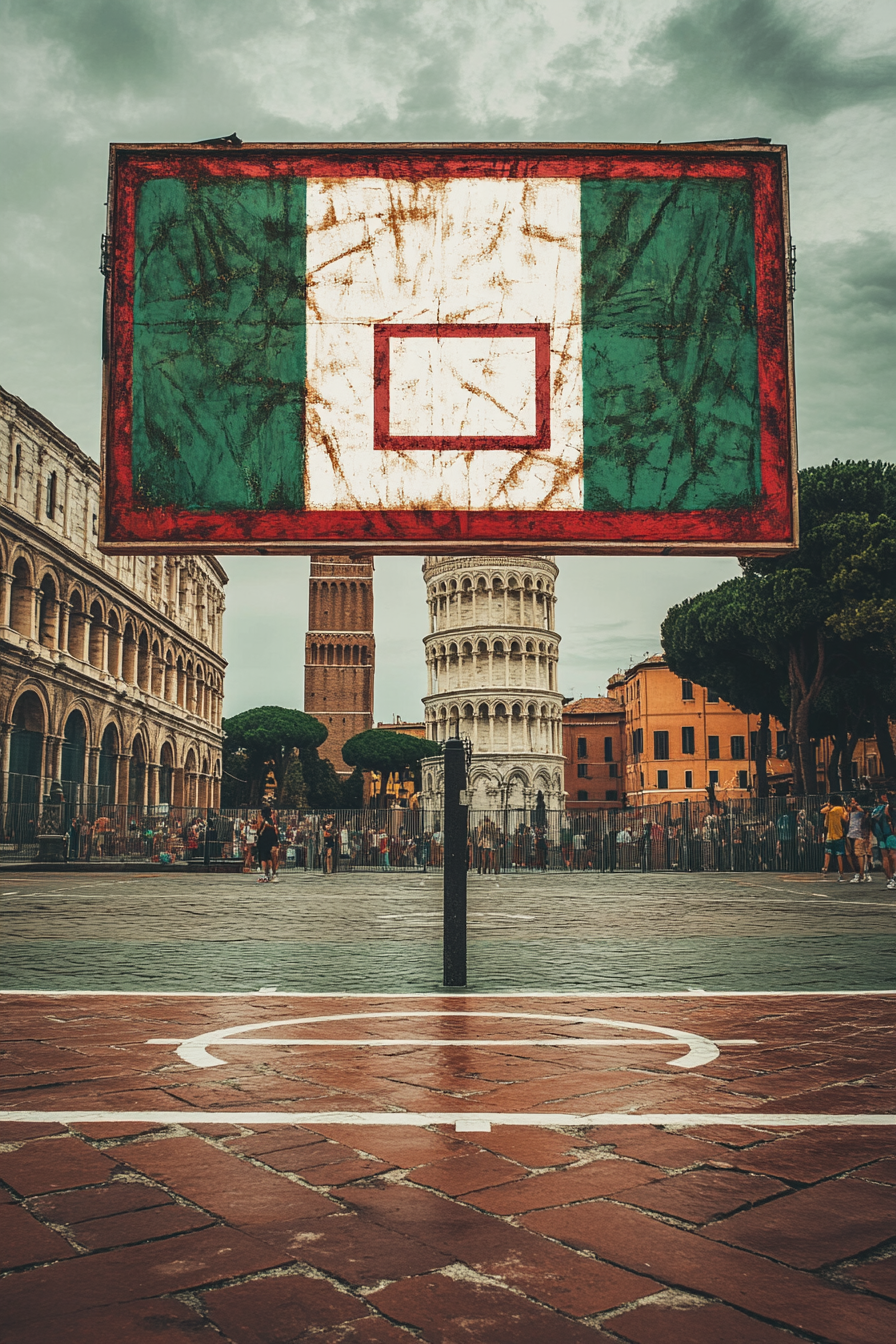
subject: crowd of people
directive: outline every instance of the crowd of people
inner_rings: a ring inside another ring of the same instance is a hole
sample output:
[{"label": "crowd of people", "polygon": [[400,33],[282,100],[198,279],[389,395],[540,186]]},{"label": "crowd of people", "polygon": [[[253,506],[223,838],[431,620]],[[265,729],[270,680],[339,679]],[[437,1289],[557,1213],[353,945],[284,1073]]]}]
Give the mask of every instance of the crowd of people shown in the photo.
[{"label": "crowd of people", "polygon": [[[883,871],[891,889],[896,889],[896,797],[885,790],[822,799],[712,800],[654,807],[593,811],[503,813],[471,812],[468,818],[467,867],[485,875],[501,872],[654,870],[705,871],[821,871],[855,883],[869,881],[874,871]],[[64,833],[66,857],[71,861],[140,860],[170,864],[183,862],[223,864],[273,883],[284,866],[328,875],[356,869],[441,869],[445,839],[437,817],[406,809],[321,812],[278,809],[271,800],[255,810],[191,812],[163,806],[145,809],[104,807],[49,818],[49,809],[38,824],[24,815],[14,822],[18,843],[32,844],[49,827]]]}]

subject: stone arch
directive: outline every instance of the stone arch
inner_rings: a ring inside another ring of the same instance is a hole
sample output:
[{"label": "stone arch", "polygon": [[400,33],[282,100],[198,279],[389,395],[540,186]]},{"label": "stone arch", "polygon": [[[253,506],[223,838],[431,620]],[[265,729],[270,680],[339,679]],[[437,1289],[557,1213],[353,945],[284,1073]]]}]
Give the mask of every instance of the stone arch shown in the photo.
[{"label": "stone arch", "polygon": [[10,716],[12,727],[10,738],[8,802],[36,807],[40,801],[46,727],[49,721],[48,707],[41,691],[35,688],[26,688],[19,691],[12,706]]},{"label": "stone arch", "polygon": [[11,626],[23,638],[29,639],[33,638],[34,605],[32,573],[31,567],[23,556],[19,556],[14,563],[12,572],[11,601]]},{"label": "stone arch", "polygon": [[58,589],[56,579],[51,571],[46,571],[41,579],[38,592],[38,625],[37,634],[39,643],[44,647],[52,649],[56,647],[58,624]]},{"label": "stone arch", "polygon": [[119,727],[114,721],[108,721],[101,735],[98,760],[97,791],[97,801],[104,805],[114,804],[117,800],[118,760],[120,752],[121,734]]},{"label": "stone arch", "polygon": [[114,608],[110,608],[107,620],[107,638],[106,665],[107,671],[117,679],[120,675],[123,648],[122,641],[121,620],[119,614]]},{"label": "stone arch", "polygon": [[136,679],[136,683],[141,691],[150,691],[151,665],[151,655],[149,635],[146,628],[142,626],[137,642]]},{"label": "stone arch", "polygon": [[138,730],[132,741],[128,770],[128,802],[130,806],[141,807],[146,803],[147,764],[148,756],[147,745],[142,730]]},{"label": "stone arch", "polygon": [[105,626],[103,605],[98,598],[94,598],[89,609],[89,633],[87,653],[87,660],[91,666],[98,670],[103,668],[105,660]]},{"label": "stone arch", "polygon": [[76,585],[69,592],[68,601],[70,607],[67,644],[67,650],[71,656],[85,662],[85,608],[83,591]]},{"label": "stone arch", "polygon": [[128,620],[125,625],[122,640],[122,679],[130,685],[135,685],[137,676],[137,643],[135,629],[133,622]]},{"label": "stone arch", "polygon": [[68,713],[63,729],[59,768],[59,777],[66,803],[74,809],[80,809],[84,801],[88,742],[88,721],[83,711],[79,708],[74,708]]}]

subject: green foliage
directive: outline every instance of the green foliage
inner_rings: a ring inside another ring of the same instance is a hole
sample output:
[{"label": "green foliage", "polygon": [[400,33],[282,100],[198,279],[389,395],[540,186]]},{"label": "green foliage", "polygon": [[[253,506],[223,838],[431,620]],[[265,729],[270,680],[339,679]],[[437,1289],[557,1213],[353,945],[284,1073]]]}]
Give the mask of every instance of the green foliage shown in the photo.
[{"label": "green foliage", "polygon": [[307,806],[308,800],[308,792],[302,764],[298,754],[294,754],[292,758],[287,762],[280,791],[279,800],[281,806],[289,808],[303,808]]},{"label": "green foliage", "polygon": [[794,783],[797,791],[816,789],[811,733],[830,732],[843,743],[845,775],[853,746],[869,722],[875,722],[883,760],[888,760],[887,743],[881,742],[880,720],[896,710],[896,465],[862,460],[806,469],[800,473],[800,547],[779,557],[746,561],[743,576],[671,609],[663,626],[663,644],[673,671],[713,687],[742,710],[766,711],[787,719],[794,748]]},{"label": "green foliage", "polygon": [[294,751],[305,752],[314,751],[326,739],[327,729],[314,717],[297,710],[274,706],[262,706],[225,719],[222,724],[225,735],[225,753],[242,753],[245,760],[246,795],[243,805],[254,806],[260,802],[267,769],[265,762],[272,761],[278,787],[282,789],[286,767]]},{"label": "green foliage", "polygon": [[308,749],[303,755],[303,763],[307,788],[307,805],[316,810],[336,809],[342,805],[342,784],[331,762],[319,756],[316,749]]},{"label": "green foliage", "polygon": [[376,771],[381,774],[381,799],[384,799],[389,775],[404,768],[415,768],[422,759],[441,754],[442,744],[386,729],[371,729],[355,735],[344,744],[342,754],[346,763],[362,770]]},{"label": "green foliage", "polygon": [[247,774],[248,760],[246,753],[241,750],[237,751],[229,750],[225,744],[222,756],[222,770],[221,803],[223,808],[237,808],[249,805],[248,791],[249,787]]},{"label": "green foliage", "polygon": [[342,806],[346,808],[361,808],[364,804],[364,773],[360,767],[356,766],[348,780],[344,781],[342,785]]}]

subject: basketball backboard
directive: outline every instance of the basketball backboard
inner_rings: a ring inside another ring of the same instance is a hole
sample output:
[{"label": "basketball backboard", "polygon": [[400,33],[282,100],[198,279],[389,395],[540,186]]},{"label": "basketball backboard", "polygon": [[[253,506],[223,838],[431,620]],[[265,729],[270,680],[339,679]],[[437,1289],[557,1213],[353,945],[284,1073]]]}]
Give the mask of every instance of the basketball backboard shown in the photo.
[{"label": "basketball backboard", "polygon": [[115,145],[110,155],[102,549],[124,551],[456,553],[470,551],[773,553],[795,545],[795,453],[786,150],[759,141],[694,145]]}]

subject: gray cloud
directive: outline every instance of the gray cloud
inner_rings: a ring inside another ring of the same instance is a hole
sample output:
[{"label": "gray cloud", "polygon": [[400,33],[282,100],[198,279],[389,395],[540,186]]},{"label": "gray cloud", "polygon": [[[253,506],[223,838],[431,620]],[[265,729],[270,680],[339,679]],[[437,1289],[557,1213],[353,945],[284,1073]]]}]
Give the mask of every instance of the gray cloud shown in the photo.
[{"label": "gray cloud", "polygon": [[[194,140],[235,130],[245,139],[504,139],[687,140],[759,134],[790,144],[794,235],[799,245],[796,346],[801,453],[804,463],[839,457],[893,456],[896,271],[893,182],[880,168],[892,153],[894,72],[892,16],[886,0],[869,0],[845,12],[839,0],[638,0],[256,0],[251,6],[227,0],[0,0],[4,39],[0,153],[0,284],[4,297],[0,360],[3,384],[42,410],[95,455],[99,429],[101,280],[97,270],[109,140]],[[561,680],[581,694],[602,693],[607,675],[657,641],[667,605],[737,572],[733,560],[564,559],[560,578]],[[299,703],[305,573],[301,562],[227,561],[235,577],[229,592],[229,713],[255,702]],[[378,715],[418,718],[425,614],[418,559],[377,563]],[[289,612],[288,667],[269,655],[258,621],[258,575],[264,567],[276,612]]]},{"label": "gray cloud", "polygon": [[682,6],[643,47],[645,57],[672,67],[675,86],[687,88],[692,97],[728,102],[744,94],[769,113],[817,120],[841,109],[892,98],[896,89],[896,57],[880,52],[860,57],[844,54],[843,47],[849,31],[845,17],[836,23],[777,0],[702,0],[698,4]]}]

